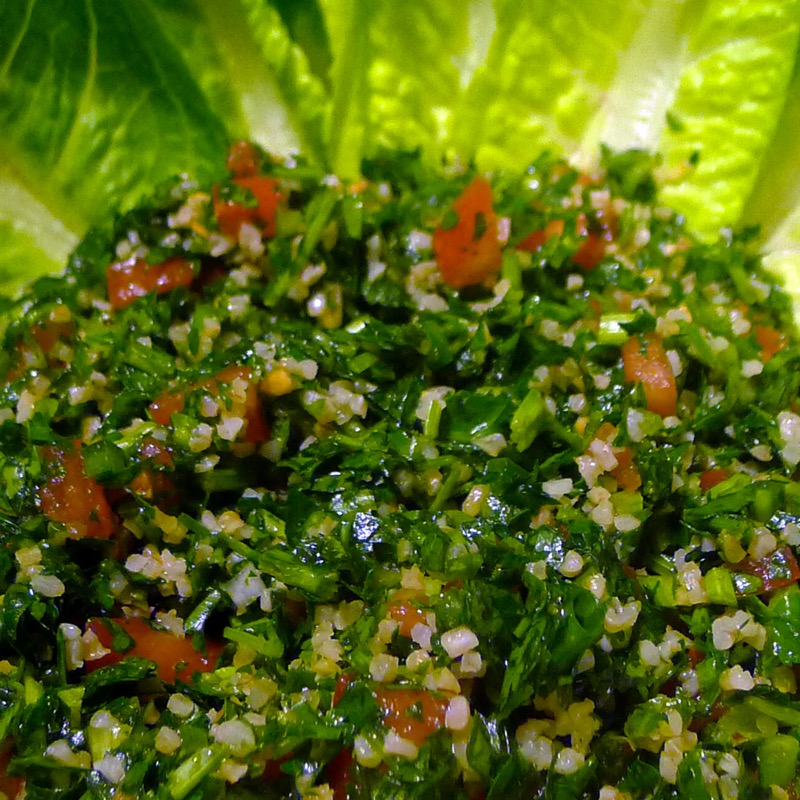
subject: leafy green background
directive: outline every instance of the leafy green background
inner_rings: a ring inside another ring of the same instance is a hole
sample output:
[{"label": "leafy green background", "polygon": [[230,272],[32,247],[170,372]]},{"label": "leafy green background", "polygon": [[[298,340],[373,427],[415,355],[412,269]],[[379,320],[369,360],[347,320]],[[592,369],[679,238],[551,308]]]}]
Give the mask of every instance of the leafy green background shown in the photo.
[{"label": "leafy green background", "polygon": [[700,236],[743,222],[760,222],[767,261],[800,299],[800,149],[795,142],[800,119],[800,82],[797,65],[800,0],[558,0],[524,3],[506,0],[168,0],[7,0],[0,7],[0,285],[10,291],[39,273],[56,270],[88,227],[107,218],[111,209],[130,207],[158,182],[179,172],[208,180],[219,172],[229,140],[244,136],[279,154],[301,152],[346,177],[357,176],[362,158],[382,148],[420,148],[432,166],[455,160],[474,161],[483,169],[522,169],[544,150],[560,153],[591,170],[602,142],[616,149],[636,147],[661,152],[661,199],[684,213]]}]

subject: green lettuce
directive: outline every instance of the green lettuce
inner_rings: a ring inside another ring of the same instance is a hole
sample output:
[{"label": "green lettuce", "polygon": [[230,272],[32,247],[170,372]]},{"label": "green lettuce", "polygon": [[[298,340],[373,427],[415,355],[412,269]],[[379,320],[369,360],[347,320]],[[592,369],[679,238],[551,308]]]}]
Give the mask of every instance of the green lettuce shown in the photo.
[{"label": "green lettuce", "polygon": [[617,150],[638,148],[660,153],[660,199],[684,213],[697,233],[711,237],[722,227],[754,222],[763,224],[766,257],[800,299],[800,170],[794,133],[800,120],[800,81],[796,68],[800,22],[800,0],[599,0],[520,3],[509,0],[252,0],[79,0],[16,0],[0,9],[0,285],[9,291],[36,274],[56,270],[87,228],[136,203],[161,181],[181,172],[206,181],[221,173],[227,146],[235,138],[249,138],[278,155],[298,152],[349,179],[358,177],[362,161],[384,149],[420,149],[431,166],[473,161],[484,170],[521,170],[545,149],[566,156],[588,171],[595,167],[601,144]]}]

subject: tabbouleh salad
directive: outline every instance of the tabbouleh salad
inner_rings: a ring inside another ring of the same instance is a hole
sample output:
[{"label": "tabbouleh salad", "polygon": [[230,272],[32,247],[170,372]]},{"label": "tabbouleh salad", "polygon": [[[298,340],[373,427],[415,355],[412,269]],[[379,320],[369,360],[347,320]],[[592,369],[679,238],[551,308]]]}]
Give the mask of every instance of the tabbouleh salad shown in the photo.
[{"label": "tabbouleh salad", "polygon": [[3,308],[3,384],[0,393],[0,789],[10,798],[299,798],[325,800],[368,798],[795,798],[800,740],[800,571],[796,558],[800,542],[800,372],[788,301],[763,272],[748,231],[697,243],[676,215],[657,206],[651,160],[642,153],[605,154],[602,174],[587,176],[544,156],[522,175],[433,174],[412,154],[366,162],[363,181],[349,186],[299,160],[280,161],[240,142],[230,150],[228,178],[209,188],[182,177],[78,247],[63,276],[43,278]]}]

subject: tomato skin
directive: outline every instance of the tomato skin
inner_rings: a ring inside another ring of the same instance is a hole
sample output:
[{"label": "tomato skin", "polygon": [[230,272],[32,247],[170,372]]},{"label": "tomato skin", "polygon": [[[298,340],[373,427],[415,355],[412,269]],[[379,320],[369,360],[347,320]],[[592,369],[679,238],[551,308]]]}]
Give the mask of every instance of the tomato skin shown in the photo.
[{"label": "tomato skin", "polygon": [[[144,658],[156,662],[158,676],[165,683],[174,684],[177,678],[188,683],[194,673],[213,671],[222,649],[221,645],[208,641],[206,647],[208,653],[204,655],[195,649],[190,638],[183,638],[161,630],[154,629],[142,619],[137,617],[123,618],[112,618],[134,641],[133,647],[122,654],[112,650],[113,635],[100,618],[89,619],[86,628],[94,633],[105,648],[113,651],[93,661],[86,662],[86,669],[90,672],[102,667],[118,663],[128,656]],[[179,669],[175,669],[178,663],[185,664]]]},{"label": "tomato skin", "polygon": [[222,233],[227,237],[238,238],[241,226],[246,223],[259,227],[264,236],[270,238],[276,234],[276,214],[278,207],[284,196],[278,187],[278,183],[275,179],[265,176],[250,175],[234,178],[233,183],[251,192],[257,203],[255,207],[248,206],[229,200],[224,200],[220,198],[218,185],[214,187],[212,195],[214,213]]},{"label": "tomato skin", "polygon": [[16,800],[24,796],[25,780],[22,776],[9,775],[7,770],[9,762],[14,752],[14,742],[12,737],[8,737],[0,746],[0,791],[4,794],[11,800]]},{"label": "tomato skin", "polygon": [[388,616],[397,622],[399,635],[411,639],[414,626],[418,624],[427,625],[427,613],[411,601],[419,598],[418,593],[405,589],[400,589],[393,593],[387,608]]},{"label": "tomato skin", "polygon": [[327,782],[332,789],[334,800],[347,800],[348,796],[348,789],[350,785],[353,760],[352,750],[348,748],[344,748],[328,763],[325,769]]},{"label": "tomato skin", "polygon": [[52,350],[59,341],[64,340],[69,340],[72,335],[73,327],[72,322],[55,322],[49,321],[41,325],[34,325],[31,329],[31,333],[44,354],[49,355]]},{"label": "tomato skin", "polygon": [[[256,384],[252,380],[252,371],[248,368],[230,364],[214,377],[200,382],[191,388],[205,388],[214,394],[219,395],[219,382],[230,383],[238,378],[248,382],[244,403],[244,413],[245,425],[242,437],[242,441],[258,444],[269,439],[271,432],[264,413]],[[185,404],[185,392],[180,390],[168,390],[161,393],[151,402],[149,409],[152,419],[158,424],[166,427],[170,425],[172,415],[183,411]]]},{"label": "tomato skin", "polygon": [[774,328],[768,326],[758,325],[754,327],[755,338],[761,348],[760,359],[765,363],[771,360],[773,356],[786,347],[787,343],[786,337]]},{"label": "tomato skin", "polygon": [[[142,442],[139,454],[142,464],[142,469],[127,486],[129,490],[144,497],[148,500],[166,501],[170,504],[176,504],[177,498],[173,483],[165,470],[171,470],[174,464],[171,450],[161,442],[152,437],[146,437]],[[166,469],[153,469],[155,465]]]},{"label": "tomato skin", "polygon": [[182,286],[187,287],[191,285],[194,279],[194,272],[189,262],[181,257],[173,257],[159,264],[150,264],[143,259],[135,257],[119,262],[114,262],[107,267],[106,274],[108,297],[112,307],[118,310],[125,308],[139,298],[153,292],[162,294]]},{"label": "tomato skin", "polygon": [[633,461],[634,453],[629,447],[624,447],[620,448],[614,448],[614,454],[619,464],[610,472],[617,481],[619,488],[625,491],[636,491],[642,484],[641,477]]},{"label": "tomato skin", "polygon": [[398,689],[378,688],[372,692],[384,713],[384,723],[402,737],[412,742],[419,747],[427,740],[429,736],[444,725],[445,717],[449,702],[446,698],[434,696],[431,692],[421,689]]},{"label": "tomato skin", "polygon": [[502,252],[497,236],[497,221],[493,208],[491,187],[485,179],[476,176],[452,204],[452,211],[458,215],[458,221],[453,227],[445,229],[441,225],[433,231],[433,251],[443,279],[447,284],[456,289],[479,284],[499,273],[502,265]]},{"label": "tomato skin", "polygon": [[[237,379],[247,380],[247,387],[245,399],[245,426],[242,439],[246,442],[258,444],[267,440],[271,432],[263,411],[257,387],[252,378],[252,372],[249,368],[232,365],[227,367],[217,374],[216,379],[224,383],[229,383]],[[212,382],[211,389],[217,391],[216,382]]]},{"label": "tomato skin", "polygon": [[523,250],[529,252],[536,252],[550,239],[559,237],[563,235],[564,225],[564,220],[556,219],[548,222],[545,227],[534,231],[517,244],[517,249]]},{"label": "tomato skin", "polygon": [[79,441],[70,452],[52,445],[44,447],[42,451],[43,460],[52,468],[58,467],[44,484],[39,487],[38,493],[43,513],[53,521],[65,524],[72,539],[90,538],[109,539],[117,526],[103,488],[93,479],[86,475]]},{"label": "tomato skin", "polygon": [[149,405],[150,414],[153,420],[159,425],[166,427],[170,425],[172,415],[183,411],[185,400],[185,394],[181,391],[163,391]]},{"label": "tomato skin", "polygon": [[584,241],[571,259],[586,271],[590,271],[599,264],[605,255],[606,245],[605,239],[596,233],[589,231],[586,216],[580,213],[576,221],[576,234]]},{"label": "tomato skin", "polygon": [[677,388],[672,368],[660,338],[649,334],[645,339],[645,349],[642,353],[642,345],[638,337],[634,336],[627,340],[622,347],[622,355],[625,381],[629,383],[642,383],[648,410],[659,414],[663,417],[675,415],[677,406]]},{"label": "tomato skin", "polygon": [[[422,746],[429,736],[444,725],[446,712],[450,701],[444,697],[439,697],[424,689],[409,689],[377,687],[372,693],[376,701],[383,711],[385,724],[392,729],[400,736],[413,742],[418,746]],[[332,700],[332,707],[337,706],[344,694],[357,677],[354,673],[343,673],[339,676]]]},{"label": "tomato skin", "polygon": [[759,577],[763,583],[761,592],[770,593],[796,583],[800,577],[800,567],[792,551],[789,546],[784,545],[765,557],[757,561],[747,558],[733,565],[734,570]]},{"label": "tomato skin", "polygon": [[703,472],[700,478],[700,488],[702,493],[705,493],[715,486],[727,479],[731,475],[731,471],[725,468],[712,468]]},{"label": "tomato skin", "polygon": [[259,157],[255,147],[250,143],[243,140],[239,140],[233,144],[229,150],[227,157],[226,164],[227,169],[236,177],[249,177],[257,174],[259,165]]},{"label": "tomato skin", "polygon": [[633,492],[642,485],[642,480],[634,462],[634,454],[630,447],[616,447],[612,445],[617,434],[617,428],[610,423],[604,422],[599,427],[593,437],[611,445],[613,453],[618,463],[609,473],[617,480],[620,489]]}]

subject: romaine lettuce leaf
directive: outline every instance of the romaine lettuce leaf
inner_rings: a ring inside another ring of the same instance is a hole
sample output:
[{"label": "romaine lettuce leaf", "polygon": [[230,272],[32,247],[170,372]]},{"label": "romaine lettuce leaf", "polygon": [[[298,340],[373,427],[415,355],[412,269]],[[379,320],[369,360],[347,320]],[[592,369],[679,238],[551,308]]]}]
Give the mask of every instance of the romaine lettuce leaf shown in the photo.
[{"label": "romaine lettuce leaf", "polygon": [[[224,170],[224,155],[231,138],[247,136],[281,153],[302,150],[321,158],[321,128],[326,109],[321,84],[310,72],[303,51],[292,42],[277,11],[261,0],[221,4],[211,1],[124,0],[114,4],[93,0],[31,0],[4,5],[0,32],[0,156],[2,255],[3,268],[27,277],[58,264],[87,226],[107,218],[116,207],[130,207],[159,182],[183,172],[205,181]],[[43,209],[46,213],[40,225],[36,220]],[[54,229],[70,234],[53,236]]]},{"label": "romaine lettuce leaf", "polygon": [[382,0],[125,0],[111,4],[94,0],[17,0],[0,10],[0,283],[52,269],[89,225],[107,217],[114,208],[130,206],[161,180],[183,171],[205,180],[220,170],[228,142],[245,136],[280,154],[298,151],[348,178],[357,177],[362,159],[382,148],[421,149],[432,165],[457,159],[487,169],[522,169],[545,149],[571,156],[580,167],[593,168],[602,143],[617,149],[637,147],[663,153],[661,199],[686,214],[695,230],[706,235],[738,222],[759,175],[745,218],[767,221],[769,258],[795,282],[788,287],[800,297],[800,195],[792,188],[798,181],[777,181],[780,209],[769,203],[782,163],[798,163],[794,134],[800,115],[795,97],[781,117],[798,48],[800,0],[624,0],[518,3],[511,0],[411,0],[403,4]]},{"label": "romaine lettuce leaf", "polygon": [[[775,130],[782,109],[798,43],[800,24],[800,3],[781,0],[750,0],[734,5],[724,0],[710,0],[689,24],[686,66],[682,71],[670,111],[675,124],[664,127],[657,147],[665,156],[668,179],[660,194],[664,202],[687,215],[699,232],[712,235],[722,226],[737,222],[755,181],[760,161]],[[696,157],[698,165],[687,173],[686,167]]]},{"label": "romaine lettuce leaf", "polygon": [[496,29],[485,60],[477,70],[463,97],[455,107],[450,132],[455,151],[466,159],[473,159],[484,168],[522,169],[545,149],[569,154],[577,148],[586,127],[602,105],[606,92],[617,73],[619,61],[645,17],[649,4],[643,0],[609,0],[605,2],[576,3],[571,0],[557,0],[551,3],[519,3],[512,0],[496,0]]},{"label": "romaine lettuce leaf", "polygon": [[[224,123],[215,115],[186,66],[167,39],[146,1],[138,0],[117,4],[60,0],[5,4],[0,32],[0,53],[6,54],[0,69],[0,176],[4,184],[3,225],[19,229],[13,208],[8,208],[13,196],[30,198],[23,211],[30,216],[33,202],[41,203],[67,229],[81,234],[86,225],[107,215],[110,206],[130,204],[140,198],[146,185],[185,170],[205,176],[223,156],[228,136]],[[29,230],[38,249],[54,258],[63,258],[63,240],[50,240],[51,225]],[[22,263],[32,263],[37,254],[28,247]]]}]

